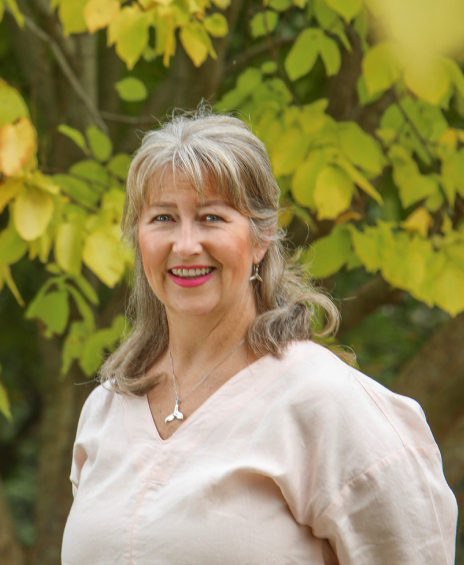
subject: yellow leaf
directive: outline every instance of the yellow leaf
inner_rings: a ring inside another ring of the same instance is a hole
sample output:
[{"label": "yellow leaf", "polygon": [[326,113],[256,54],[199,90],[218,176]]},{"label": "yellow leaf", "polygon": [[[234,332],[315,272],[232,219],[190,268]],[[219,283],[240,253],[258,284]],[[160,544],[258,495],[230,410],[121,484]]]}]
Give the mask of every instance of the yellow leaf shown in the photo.
[{"label": "yellow leaf", "polygon": [[363,73],[369,94],[371,95],[389,88],[400,78],[400,68],[397,57],[395,45],[390,42],[382,42],[374,46],[368,51],[363,60],[362,65]]},{"label": "yellow leaf", "polygon": [[278,220],[278,224],[280,228],[284,228],[288,226],[292,220],[294,216],[293,211],[290,209],[282,209],[279,213]]},{"label": "yellow leaf", "polygon": [[89,0],[85,6],[83,14],[85,22],[90,33],[93,33],[98,30],[108,26],[112,22],[119,12],[120,8],[120,4],[118,0]]},{"label": "yellow leaf", "polygon": [[208,17],[204,19],[204,23],[206,30],[214,37],[223,37],[227,35],[228,31],[228,24],[226,19],[221,13],[215,13]]},{"label": "yellow leaf", "polygon": [[451,84],[449,71],[440,59],[432,59],[428,65],[420,66],[411,63],[406,66],[404,76],[405,83],[410,90],[420,98],[434,105],[438,104],[443,97],[447,92]]},{"label": "yellow leaf", "polygon": [[271,159],[275,175],[278,176],[290,174],[297,168],[304,159],[308,146],[308,140],[299,128],[292,127],[282,135],[272,148]]},{"label": "yellow leaf", "polygon": [[0,170],[6,176],[12,176],[16,173],[29,161],[36,149],[36,132],[29,119],[22,117],[14,124],[6,124],[0,128]]},{"label": "yellow leaf", "polygon": [[61,188],[54,182],[52,178],[47,176],[37,170],[32,173],[32,175],[27,178],[27,184],[32,185],[43,190],[52,194],[58,194]]},{"label": "yellow leaf", "polygon": [[437,305],[449,313],[453,316],[464,310],[464,270],[453,261],[450,258],[446,263],[442,271],[434,281],[435,293],[435,300]]},{"label": "yellow leaf", "polygon": [[115,18],[108,27],[108,45],[116,44],[116,52],[127,65],[128,69],[132,69],[135,64],[142,54],[148,42],[148,29],[152,21],[148,12],[142,12],[137,5],[123,7]]},{"label": "yellow leaf", "polygon": [[361,10],[363,4],[363,0],[325,0],[327,4],[344,18],[347,23]]},{"label": "yellow leaf", "polygon": [[292,179],[292,193],[296,202],[305,207],[316,209],[316,204],[314,200],[314,192],[317,178],[321,170],[326,164],[326,157],[322,150],[311,151],[307,159],[297,169]]},{"label": "yellow leaf", "polygon": [[428,55],[433,55],[459,52],[464,44],[464,39],[462,31],[462,23],[464,19],[464,3],[460,0],[407,0],[371,0],[377,9],[379,19],[386,33],[399,44],[403,58],[420,65]]},{"label": "yellow leaf", "polygon": [[379,175],[382,171],[383,166],[385,162],[382,151],[377,141],[371,136],[366,133],[354,122],[343,122],[338,125],[338,133],[341,146],[343,151],[354,165],[358,166],[375,175]]},{"label": "yellow leaf", "polygon": [[25,304],[13,279],[11,275],[10,267],[7,265],[0,266],[0,290],[2,287],[4,281],[16,299],[19,305],[23,307],[25,306]]},{"label": "yellow leaf", "polygon": [[433,219],[429,213],[426,209],[421,207],[416,210],[404,221],[400,224],[406,231],[411,232],[416,232],[420,234],[423,238],[427,237],[428,230],[432,227],[433,223]]},{"label": "yellow leaf", "polygon": [[21,117],[29,117],[29,111],[24,101],[16,89],[13,88],[4,81],[0,79],[0,127],[7,123],[12,123]]},{"label": "yellow leaf", "polygon": [[22,191],[17,198],[14,207],[13,215],[16,229],[22,238],[27,241],[31,241],[36,239],[44,233],[51,219],[54,208],[53,198],[47,193],[37,188],[30,187]]},{"label": "yellow leaf", "polygon": [[124,272],[125,264],[121,253],[119,249],[118,240],[109,233],[102,231],[95,231],[89,234],[85,241],[83,252],[83,261],[100,279],[104,283],[111,288],[120,280]]},{"label": "yellow leaf", "polygon": [[0,383],[0,412],[6,417],[9,422],[12,422],[13,420],[10,409],[10,405],[8,395],[6,390],[1,382]]},{"label": "yellow leaf", "polygon": [[6,179],[0,182],[0,214],[11,199],[16,197],[21,191],[24,186],[23,179],[12,178],[10,179]]},{"label": "yellow leaf", "polygon": [[345,158],[340,155],[336,161],[340,166],[348,175],[354,183],[375,200],[381,205],[383,205],[383,200],[381,196],[371,183],[368,181],[365,176]]},{"label": "yellow leaf", "polygon": [[208,35],[205,30],[204,26],[198,22],[190,22],[182,27],[180,33],[180,40],[185,50],[193,62],[195,66],[199,67],[204,62],[207,57],[208,53],[215,59],[217,58]]},{"label": "yellow leaf", "polygon": [[55,245],[55,257],[58,264],[65,272],[76,275],[80,275],[83,245],[82,236],[82,222],[75,221],[62,224],[58,227]]},{"label": "yellow leaf", "polygon": [[318,239],[310,250],[308,256],[308,270],[314,278],[325,278],[339,271],[348,260],[352,252],[351,240],[349,232],[346,228],[335,227],[329,235]]},{"label": "yellow leaf", "polygon": [[330,165],[323,168],[317,178],[314,194],[314,198],[318,213],[318,219],[334,219],[342,212],[346,210],[350,205],[354,189],[354,185],[351,180],[342,169]]},{"label": "yellow leaf", "polygon": [[59,16],[63,25],[64,31],[64,35],[67,36],[73,33],[81,33],[87,31],[87,29],[83,14],[84,7],[88,0],[60,0],[59,7]]}]

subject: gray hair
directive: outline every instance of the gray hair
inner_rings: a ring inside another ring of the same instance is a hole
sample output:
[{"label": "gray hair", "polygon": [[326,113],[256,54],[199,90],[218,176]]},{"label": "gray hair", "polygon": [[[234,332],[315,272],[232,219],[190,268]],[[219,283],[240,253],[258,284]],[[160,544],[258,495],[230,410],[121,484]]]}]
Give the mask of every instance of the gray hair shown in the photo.
[{"label": "gray hair", "polygon": [[176,115],[158,129],[147,133],[134,157],[128,173],[125,205],[122,224],[123,235],[135,251],[134,285],[129,303],[128,314],[133,323],[132,335],[106,360],[100,371],[100,382],[110,381],[117,393],[143,395],[155,385],[156,377],[147,375],[147,371],[168,348],[169,330],[164,306],[152,291],[144,272],[138,238],[138,224],[150,190],[155,186],[162,187],[164,175],[170,171],[184,175],[202,197],[204,193],[205,182],[209,182],[225,195],[233,206],[249,219],[252,236],[256,243],[269,245],[260,266],[263,282],[252,282],[257,315],[248,329],[246,338],[248,346],[259,357],[268,353],[280,359],[290,341],[311,339],[316,310],[325,310],[325,328],[314,336],[326,336],[338,330],[339,312],[329,297],[311,287],[302,267],[295,258],[290,258],[283,244],[285,234],[278,227],[279,202],[280,190],[273,174],[270,161],[264,145],[240,119],[227,115],[217,115],[200,111],[193,114]]}]

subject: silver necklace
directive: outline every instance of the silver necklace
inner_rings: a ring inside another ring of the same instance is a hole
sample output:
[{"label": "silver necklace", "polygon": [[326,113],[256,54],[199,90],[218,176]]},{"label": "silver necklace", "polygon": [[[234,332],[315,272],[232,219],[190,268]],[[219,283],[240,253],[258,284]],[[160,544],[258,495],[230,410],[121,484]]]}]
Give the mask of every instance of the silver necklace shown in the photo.
[{"label": "silver necklace", "polygon": [[173,380],[174,389],[176,398],[174,411],[165,419],[165,423],[173,421],[174,419],[183,420],[184,416],[182,412],[179,411],[179,404],[184,400],[206,380],[228,357],[244,343],[245,338],[237,345],[212,369],[185,395],[181,398],[178,397],[176,382],[176,379],[174,374],[172,358],[170,347],[168,344],[169,355]]}]

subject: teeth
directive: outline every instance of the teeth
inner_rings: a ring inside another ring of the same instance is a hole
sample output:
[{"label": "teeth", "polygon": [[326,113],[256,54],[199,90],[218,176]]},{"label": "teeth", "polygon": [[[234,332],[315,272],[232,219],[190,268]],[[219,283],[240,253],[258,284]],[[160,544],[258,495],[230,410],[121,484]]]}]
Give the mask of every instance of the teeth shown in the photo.
[{"label": "teeth", "polygon": [[192,278],[196,277],[203,276],[210,273],[214,268],[198,268],[196,269],[171,269],[172,274],[179,277],[186,278]]}]

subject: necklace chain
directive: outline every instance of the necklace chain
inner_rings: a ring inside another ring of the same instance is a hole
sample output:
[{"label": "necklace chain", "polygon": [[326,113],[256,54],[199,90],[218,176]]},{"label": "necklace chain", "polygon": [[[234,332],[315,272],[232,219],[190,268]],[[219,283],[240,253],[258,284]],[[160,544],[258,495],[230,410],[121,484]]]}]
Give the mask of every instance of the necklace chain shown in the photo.
[{"label": "necklace chain", "polygon": [[222,363],[244,343],[245,337],[215,366],[185,395],[181,398],[178,397],[176,382],[175,374],[174,374],[172,358],[170,347],[168,344],[169,357],[170,361],[172,374],[174,387],[176,398],[176,407],[205,381]]}]

